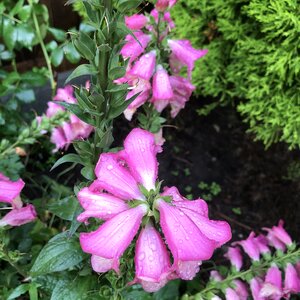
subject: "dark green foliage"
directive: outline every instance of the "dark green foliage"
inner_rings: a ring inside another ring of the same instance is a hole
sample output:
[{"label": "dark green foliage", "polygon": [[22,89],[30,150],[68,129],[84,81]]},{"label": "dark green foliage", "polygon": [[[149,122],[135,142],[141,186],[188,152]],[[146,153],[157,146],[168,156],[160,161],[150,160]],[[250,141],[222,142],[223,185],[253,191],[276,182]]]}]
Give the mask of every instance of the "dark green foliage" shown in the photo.
[{"label": "dark green foliage", "polygon": [[[188,0],[180,2],[174,7],[172,15],[175,19],[176,25],[175,31],[178,37],[182,38],[186,37],[190,39],[195,47],[209,49],[208,55],[198,63],[193,75],[194,82],[197,86],[197,93],[215,97],[222,105],[234,100],[238,110],[250,127],[249,131],[255,133],[257,139],[262,140],[266,146],[279,141],[283,141],[289,144],[290,148],[300,147],[300,115],[299,104],[300,98],[299,83],[300,59],[299,55],[300,1],[294,0],[273,1],[269,0],[212,0],[208,1]],[[213,109],[215,105],[211,105],[204,110]]]}]

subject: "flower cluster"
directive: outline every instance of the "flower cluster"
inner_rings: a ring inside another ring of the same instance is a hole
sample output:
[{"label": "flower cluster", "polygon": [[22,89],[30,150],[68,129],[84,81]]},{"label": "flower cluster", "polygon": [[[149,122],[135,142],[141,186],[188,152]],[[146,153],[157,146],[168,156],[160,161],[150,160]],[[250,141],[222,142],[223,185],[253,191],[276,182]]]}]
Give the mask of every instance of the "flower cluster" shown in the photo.
[{"label": "flower cluster", "polygon": [[36,213],[35,209],[33,205],[29,204],[23,208],[23,202],[21,201],[20,194],[25,184],[22,179],[15,181],[8,180],[10,179],[0,173],[0,202],[9,203],[12,207],[11,211],[4,216],[0,221],[0,228],[7,225],[14,226],[19,226],[28,223],[32,221],[36,218]]},{"label": "flower cluster", "polygon": [[[70,114],[69,122],[63,122],[62,126],[54,128],[51,134],[51,142],[56,145],[55,152],[59,149],[67,149],[71,142],[78,139],[82,138],[86,138],[90,135],[93,130],[93,127],[79,119],[78,117],[73,114]],[[55,101],[48,102],[48,107],[46,111],[46,117],[50,118],[60,112],[66,110],[60,105],[54,102],[56,101],[61,101],[66,102],[72,104],[77,104],[77,99],[73,95],[73,86],[68,85],[63,88],[58,88],[57,93],[53,99]],[[87,81],[86,88],[89,88],[89,83]]]},{"label": "flower cluster", "polygon": [[[127,83],[131,86],[131,90],[127,96],[127,100],[139,93],[137,97],[128,107],[124,112],[126,119],[131,120],[132,116],[138,107],[149,101],[153,104],[157,111],[161,112],[167,105],[171,105],[171,116],[174,118],[185,105],[195,88],[191,82],[191,73],[194,67],[195,61],[206,54],[208,50],[200,50],[194,49],[189,40],[174,40],[166,38],[172,28],[175,26],[168,10],[174,5],[176,1],[163,0],[156,3],[155,7],[148,16],[141,14],[137,14],[125,18],[125,22],[128,28],[133,31],[135,37],[128,35],[126,38],[126,43],[121,50],[122,56],[129,61],[125,76],[115,81],[118,83]],[[187,78],[180,76],[182,67],[186,67],[188,74]]]},{"label": "flower cluster", "polygon": [[[247,282],[237,279],[233,280],[234,288],[228,286],[225,292],[227,299],[248,299],[250,291],[254,300],[269,300],[289,299],[291,295],[300,293],[300,261],[299,255],[295,263],[287,262],[283,265],[279,266],[274,261],[266,272],[253,277]],[[243,265],[243,258],[241,250],[252,260],[253,264],[259,266],[262,257],[271,262],[272,247],[284,255],[284,252],[288,249],[293,249],[294,245],[290,236],[283,227],[283,221],[280,221],[278,226],[274,226],[271,228],[263,228],[267,231],[267,235],[260,234],[256,236],[252,231],[247,239],[232,243],[225,256],[229,259],[235,271],[240,272]],[[216,271],[211,271],[211,277],[214,281],[221,282],[225,279]],[[283,272],[281,272],[280,267],[282,268]]]},{"label": "flower cluster", "polygon": [[[92,268],[97,272],[105,272],[112,269],[119,273],[120,258],[129,246],[141,227],[135,246],[135,277],[131,284],[140,283],[146,291],[151,292],[156,291],[162,287],[170,280],[178,277],[190,281],[198,271],[202,261],[210,259],[215,249],[231,239],[231,231],[227,222],[210,220],[208,216],[208,207],[205,201],[200,199],[190,201],[180,195],[176,187],[166,187],[162,193],[159,192],[159,184],[156,183],[158,174],[158,164],[156,155],[160,148],[155,142],[154,135],[147,131],[136,128],[131,131],[124,142],[124,149],[116,153],[105,153],[101,154],[95,169],[96,179],[91,185],[80,190],[77,196],[84,211],[78,217],[78,221],[88,223],[88,219],[92,217],[101,219],[105,221],[96,231],[80,234],[80,241],[83,251],[92,254],[91,260]],[[169,250],[173,256],[171,261]]]}]

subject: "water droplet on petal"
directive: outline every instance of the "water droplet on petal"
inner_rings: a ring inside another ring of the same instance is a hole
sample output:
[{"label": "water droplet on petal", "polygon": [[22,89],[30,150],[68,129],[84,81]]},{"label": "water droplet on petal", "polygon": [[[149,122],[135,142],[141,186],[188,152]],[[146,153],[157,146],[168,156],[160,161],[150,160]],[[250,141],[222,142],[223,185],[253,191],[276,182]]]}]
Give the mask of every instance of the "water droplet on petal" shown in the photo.
[{"label": "water droplet on petal", "polygon": [[107,168],[108,170],[112,170],[113,169],[113,165],[108,165]]},{"label": "water droplet on petal", "polygon": [[138,257],[139,260],[142,261],[145,259],[145,253],[143,252],[141,252]]}]

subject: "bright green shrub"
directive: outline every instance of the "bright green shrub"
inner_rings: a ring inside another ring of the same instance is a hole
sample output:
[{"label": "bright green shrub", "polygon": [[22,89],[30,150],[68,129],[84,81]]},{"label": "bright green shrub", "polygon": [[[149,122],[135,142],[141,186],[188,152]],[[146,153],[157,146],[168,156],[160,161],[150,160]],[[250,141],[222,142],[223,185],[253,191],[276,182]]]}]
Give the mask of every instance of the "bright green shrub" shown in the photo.
[{"label": "bright green shrub", "polygon": [[175,35],[180,38],[187,37],[192,40],[194,47],[209,48],[209,54],[197,65],[193,75],[198,94],[216,97],[220,104],[225,104],[234,99],[238,110],[250,126],[249,131],[255,133],[257,139],[262,140],[266,146],[279,141],[286,141],[291,148],[300,147],[300,89],[299,80],[300,62],[299,50],[300,41],[299,37],[300,29],[300,0],[209,0],[205,1],[193,0],[180,1],[174,8],[172,15],[176,22]]}]

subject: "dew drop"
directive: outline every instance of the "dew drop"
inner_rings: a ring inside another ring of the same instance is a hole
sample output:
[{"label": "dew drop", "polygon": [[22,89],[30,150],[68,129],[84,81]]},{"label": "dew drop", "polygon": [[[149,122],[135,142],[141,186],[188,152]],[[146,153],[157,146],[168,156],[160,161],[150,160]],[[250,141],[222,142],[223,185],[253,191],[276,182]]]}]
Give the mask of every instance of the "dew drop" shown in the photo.
[{"label": "dew drop", "polygon": [[138,257],[139,260],[142,261],[145,259],[145,253],[143,252],[141,252]]},{"label": "dew drop", "polygon": [[112,170],[113,169],[113,165],[108,165],[107,168],[108,170]]}]

